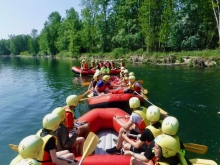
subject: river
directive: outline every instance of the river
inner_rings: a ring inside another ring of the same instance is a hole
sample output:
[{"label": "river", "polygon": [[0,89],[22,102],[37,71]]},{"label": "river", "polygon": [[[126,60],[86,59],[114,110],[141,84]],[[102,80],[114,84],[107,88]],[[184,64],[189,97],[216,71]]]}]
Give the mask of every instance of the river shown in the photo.
[{"label": "river", "polygon": [[[56,107],[65,105],[65,100],[68,95],[75,94],[81,94],[86,91],[86,87],[82,87],[80,77],[71,72],[71,67],[80,63],[70,60],[62,60],[43,58],[0,57],[0,134],[1,132],[0,141],[1,165],[8,165],[17,154],[9,148],[8,143],[17,144],[25,137],[31,134],[35,134],[42,126],[42,120],[44,116],[52,111]],[[220,111],[220,71],[217,69],[208,69],[194,68],[175,66],[156,66],[134,65],[127,65],[129,71],[135,72],[137,78],[144,81],[143,85],[149,92],[147,96],[152,103],[167,111],[171,115],[177,117],[180,123],[180,126],[178,134],[184,143],[189,143],[189,142],[207,145],[209,149],[207,153],[203,155],[187,152],[187,158],[198,158],[211,159],[217,161],[220,165],[220,115],[216,114]],[[88,111],[88,106],[86,102],[81,102],[77,108],[76,115],[78,117]],[[83,81],[89,81],[90,77],[83,77]]]}]

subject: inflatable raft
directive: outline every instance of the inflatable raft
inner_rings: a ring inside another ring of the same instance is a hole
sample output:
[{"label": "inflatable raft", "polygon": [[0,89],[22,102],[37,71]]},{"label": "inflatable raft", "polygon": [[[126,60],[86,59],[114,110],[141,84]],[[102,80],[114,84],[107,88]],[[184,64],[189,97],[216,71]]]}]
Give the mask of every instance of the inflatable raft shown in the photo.
[{"label": "inflatable raft", "polygon": [[[115,108],[113,107],[119,108],[123,110],[129,114],[131,114],[131,110],[129,106],[129,99],[132,97],[138,97],[140,100],[142,107],[144,104],[144,99],[141,97],[137,95],[128,93],[121,93],[121,89],[120,91],[119,89],[118,94],[116,90],[115,93],[116,94],[105,94],[101,96],[97,96],[89,98],[88,100],[88,104],[90,109],[99,108]],[[110,91],[113,92],[113,90]]]},{"label": "inflatable raft", "polygon": [[[117,136],[120,129],[120,125],[115,122],[114,123],[113,117],[116,116],[123,116],[128,115],[127,113],[122,110],[118,108],[97,108],[88,112],[79,118],[78,121],[86,121],[90,123],[90,130],[95,133],[99,138],[99,142],[95,150],[95,154],[90,156],[87,156],[84,160],[82,164],[85,165],[129,165],[130,157],[130,156],[117,155],[113,155],[107,154],[105,150],[109,148],[111,148],[115,146],[113,139],[117,139]],[[125,122],[129,121],[127,119],[119,119]],[[77,161],[81,159],[81,157],[76,157]]]},{"label": "inflatable raft", "polygon": [[[86,75],[93,75],[95,72],[95,70],[90,70],[90,69],[86,71],[83,70],[83,72],[80,67],[74,66],[73,66],[71,70],[73,70],[71,71],[77,74]],[[121,70],[119,69],[111,69],[110,72],[110,74],[114,75],[115,74],[119,74]]]}]

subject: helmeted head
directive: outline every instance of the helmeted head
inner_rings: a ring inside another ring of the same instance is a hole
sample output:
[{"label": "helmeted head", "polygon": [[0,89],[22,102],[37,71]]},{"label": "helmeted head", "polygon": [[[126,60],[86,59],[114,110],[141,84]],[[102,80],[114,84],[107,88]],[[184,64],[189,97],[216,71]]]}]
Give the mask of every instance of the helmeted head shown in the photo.
[{"label": "helmeted head", "polygon": [[93,77],[94,80],[97,80],[100,75],[99,72],[97,73],[95,73]]},{"label": "helmeted head", "polygon": [[61,123],[60,116],[57,114],[50,113],[52,114],[48,114],[43,118],[42,125],[43,123],[43,128],[47,129],[48,130],[54,131],[58,128],[60,123]]},{"label": "helmeted head", "polygon": [[79,99],[77,95],[71,95],[67,97],[66,100],[66,104],[69,106],[75,106],[76,107],[78,103]]},{"label": "helmeted head", "polygon": [[107,82],[108,80],[109,82],[110,76],[109,75],[104,75],[102,79]]},{"label": "helmeted head", "polygon": [[85,62],[85,60],[82,60],[82,62]]},{"label": "helmeted head", "polygon": [[42,138],[38,137],[35,135],[31,135],[26,137],[19,143],[18,150],[18,151],[22,158],[26,159],[29,158],[38,159],[39,156],[42,150],[43,142]]},{"label": "helmeted head", "polygon": [[132,82],[134,82],[136,78],[134,77],[136,76],[129,76],[129,80]]},{"label": "helmeted head", "polygon": [[120,61],[123,61],[123,59],[120,59]]},{"label": "helmeted head", "polygon": [[160,117],[160,111],[158,107],[154,105],[152,105],[148,107],[147,111],[146,116],[149,121],[154,122],[159,121]]},{"label": "helmeted head", "polygon": [[121,72],[125,70],[125,68],[123,67],[119,68],[121,69]]},{"label": "helmeted head", "polygon": [[134,72],[130,72],[129,75],[130,76],[135,76]]},{"label": "helmeted head", "polygon": [[17,164],[15,165],[39,165],[39,162],[38,161],[34,159],[29,158],[27,159],[23,159]]},{"label": "helmeted head", "polygon": [[169,116],[165,118],[162,124],[162,131],[164,134],[171,135],[176,135],[179,127],[179,123],[177,119],[176,118],[172,116]]},{"label": "helmeted head", "polygon": [[95,61],[91,60],[91,64],[92,63]]},{"label": "helmeted head", "polygon": [[62,122],[63,121],[65,120],[65,115],[66,117],[65,112],[66,112],[64,108],[62,107],[59,107],[55,108],[52,112],[52,113],[57,114],[58,114]]},{"label": "helmeted head", "polygon": [[129,103],[130,108],[135,109],[135,108],[139,108],[140,106],[140,102],[139,98],[135,97],[131,97],[133,98],[130,98]]},{"label": "helmeted head", "polygon": [[160,147],[162,151],[161,152],[163,153],[161,153],[163,157],[168,158],[176,155],[178,151],[178,143],[176,139],[171,136],[167,135],[160,135],[155,138],[155,147],[154,147],[155,156],[158,156],[156,151],[155,150],[157,148],[156,144]]},{"label": "helmeted head", "polygon": [[128,74],[129,73],[127,69],[125,69],[123,73],[126,74]]}]

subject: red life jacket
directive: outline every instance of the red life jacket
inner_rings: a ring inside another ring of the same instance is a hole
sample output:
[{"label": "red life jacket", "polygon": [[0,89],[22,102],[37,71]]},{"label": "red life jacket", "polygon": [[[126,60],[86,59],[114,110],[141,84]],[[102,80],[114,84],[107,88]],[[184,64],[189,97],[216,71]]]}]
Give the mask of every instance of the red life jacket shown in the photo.
[{"label": "red life jacket", "polygon": [[103,81],[103,85],[100,87],[98,87],[98,90],[100,93],[105,91],[105,90],[108,86],[105,82],[104,80],[100,80]]},{"label": "red life jacket", "polygon": [[88,70],[88,66],[86,62],[83,62],[82,66],[83,64],[83,70]]}]

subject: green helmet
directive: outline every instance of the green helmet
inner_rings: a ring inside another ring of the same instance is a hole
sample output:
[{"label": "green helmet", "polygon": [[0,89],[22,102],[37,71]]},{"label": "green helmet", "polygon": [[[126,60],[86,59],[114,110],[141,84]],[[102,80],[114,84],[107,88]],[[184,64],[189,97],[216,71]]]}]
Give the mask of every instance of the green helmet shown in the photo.
[{"label": "green helmet", "polygon": [[77,95],[71,95],[67,97],[66,100],[66,104],[69,106],[77,106],[78,102],[79,99]]},{"label": "green helmet", "polygon": [[39,165],[38,161],[34,159],[29,158],[27,159],[23,159],[17,164],[15,165]]},{"label": "green helmet", "polygon": [[65,120],[65,112],[66,112],[64,108],[62,107],[59,107],[55,108],[52,112],[52,113],[57,114],[58,114],[62,122],[63,121]]},{"label": "green helmet", "polygon": [[140,106],[140,102],[139,98],[135,97],[131,97],[133,98],[130,98],[129,103],[130,108],[139,108]]},{"label": "green helmet", "polygon": [[179,127],[179,123],[177,119],[175,117],[169,116],[165,118],[162,124],[162,132],[168,135],[176,135],[177,132]]},{"label": "green helmet", "polygon": [[18,150],[18,151],[22,158],[26,159],[29,158],[38,159],[39,156],[42,150],[43,142],[43,140],[39,137],[38,137],[35,135],[31,135],[26,137],[19,143]]},{"label": "green helmet", "polygon": [[147,110],[146,116],[149,121],[156,122],[154,121],[159,121],[160,117],[160,111],[158,107],[153,105],[151,106],[149,106]]},{"label": "green helmet", "polygon": [[176,139],[171,136],[167,135],[160,135],[155,138],[155,143],[161,147],[162,151],[163,158],[164,157],[166,158],[174,156],[177,154],[178,150],[178,143]]},{"label": "green helmet", "polygon": [[47,114],[43,119],[43,128],[47,129],[48,130],[54,131],[58,128],[60,123],[61,123],[60,116],[57,114],[50,113],[52,114]]}]

